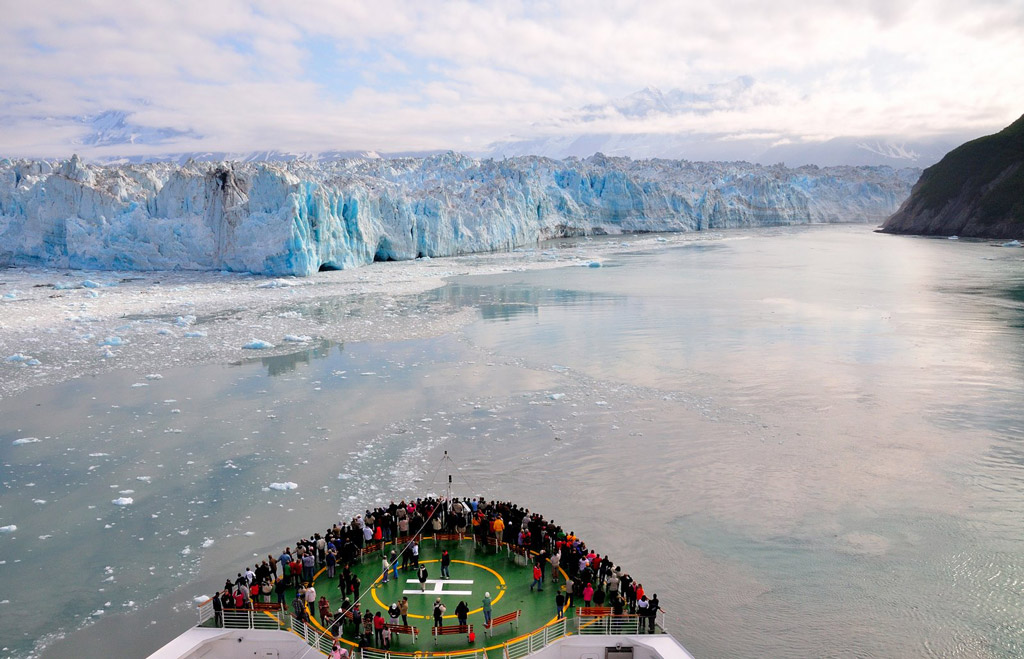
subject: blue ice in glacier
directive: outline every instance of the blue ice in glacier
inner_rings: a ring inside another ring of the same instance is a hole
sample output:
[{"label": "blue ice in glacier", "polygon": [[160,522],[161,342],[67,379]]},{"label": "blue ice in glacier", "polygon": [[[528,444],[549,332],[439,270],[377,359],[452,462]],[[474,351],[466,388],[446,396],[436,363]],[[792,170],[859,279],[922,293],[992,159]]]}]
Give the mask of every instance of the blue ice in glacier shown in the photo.
[{"label": "blue ice in glacier", "polygon": [[161,270],[228,270],[278,276],[307,276],[321,269],[351,268],[379,260],[399,260],[514,249],[549,238],[577,235],[721,229],[725,228],[854,221],[877,222],[891,214],[907,196],[920,171],[882,167],[799,167],[612,158],[598,154],[586,159],[553,160],[536,156],[484,161],[449,153],[420,159],[355,159],[324,162],[152,164],[93,166],[75,157],[61,163],[0,159],[0,264],[39,265],[88,269]]}]

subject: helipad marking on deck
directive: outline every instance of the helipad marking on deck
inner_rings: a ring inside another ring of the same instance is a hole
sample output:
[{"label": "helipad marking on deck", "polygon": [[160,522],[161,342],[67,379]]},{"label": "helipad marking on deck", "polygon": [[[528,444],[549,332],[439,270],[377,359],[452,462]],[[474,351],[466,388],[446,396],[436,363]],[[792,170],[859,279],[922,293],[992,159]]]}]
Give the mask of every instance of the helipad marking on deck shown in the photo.
[{"label": "helipad marking on deck", "polygon": [[[471,585],[475,582],[472,580],[453,580],[427,579],[425,583],[433,587],[429,589],[411,589],[403,590],[403,595],[417,594],[428,595],[473,595],[473,590],[444,590],[445,584],[467,585]],[[418,579],[407,579],[406,584],[419,584]]]},{"label": "helipad marking on deck", "polygon": [[[504,596],[506,591],[506,581],[499,572],[485,565],[473,562],[454,559],[450,563],[464,565],[484,570],[492,574],[497,581],[496,594],[492,601],[492,606],[496,605]],[[382,575],[377,577],[370,589],[370,594],[375,603],[384,609],[389,609],[388,605],[382,602],[378,595],[378,589],[383,587]],[[407,616],[411,619],[430,619],[431,615],[420,615],[411,613]],[[421,560],[420,564],[440,562],[437,558],[428,560]],[[473,615],[482,612],[482,607],[470,610],[469,615]],[[455,614],[444,615],[444,619],[455,619]],[[455,594],[455,591],[443,591],[443,594]],[[419,593],[424,591],[415,590],[414,593]],[[450,583],[454,580],[444,580]],[[414,583],[419,583],[417,578]]]}]

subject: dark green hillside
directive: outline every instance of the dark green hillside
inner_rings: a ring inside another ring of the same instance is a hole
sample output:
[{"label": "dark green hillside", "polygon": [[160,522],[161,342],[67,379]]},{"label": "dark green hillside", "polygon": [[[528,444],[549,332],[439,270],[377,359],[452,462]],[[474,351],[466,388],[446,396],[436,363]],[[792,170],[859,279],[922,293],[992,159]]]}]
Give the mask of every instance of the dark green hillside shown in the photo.
[{"label": "dark green hillside", "polygon": [[968,142],[950,152],[937,164],[925,170],[906,202],[884,225],[883,230],[894,233],[912,233],[1000,238],[1024,238],[1024,115],[1012,124],[998,133]]}]

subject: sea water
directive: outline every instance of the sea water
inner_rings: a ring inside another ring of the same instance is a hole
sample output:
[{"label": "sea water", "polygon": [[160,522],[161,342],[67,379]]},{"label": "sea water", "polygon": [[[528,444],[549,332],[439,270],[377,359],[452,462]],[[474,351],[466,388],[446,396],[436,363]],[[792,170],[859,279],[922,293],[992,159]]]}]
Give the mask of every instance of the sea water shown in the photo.
[{"label": "sea water", "polygon": [[[410,297],[396,313],[429,316],[472,312],[477,320],[432,338],[358,343],[314,342],[287,354],[144,374],[120,371],[34,389],[0,402],[1,522],[18,528],[0,536],[0,646],[6,656],[145,655],[195,621],[191,598],[212,590],[261,557],[376,503],[444,490],[443,451],[453,456],[456,493],[518,501],[580,534],[660,597],[670,630],[698,657],[927,656],[1010,657],[1024,654],[1022,486],[1024,479],[1024,252],[987,243],[886,236],[853,226],[724,233],[718,240],[606,257],[598,265],[453,279],[443,288]],[[317,303],[323,318],[362,313],[350,299]]]}]

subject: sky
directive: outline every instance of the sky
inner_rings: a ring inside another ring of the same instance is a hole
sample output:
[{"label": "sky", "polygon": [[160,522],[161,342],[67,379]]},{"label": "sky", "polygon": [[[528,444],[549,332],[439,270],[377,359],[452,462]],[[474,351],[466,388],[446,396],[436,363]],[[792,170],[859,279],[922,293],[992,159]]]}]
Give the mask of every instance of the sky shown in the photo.
[{"label": "sky", "polygon": [[[0,0],[0,157],[67,157],[72,153],[133,155],[159,152],[288,150],[479,151],[496,142],[589,134],[712,134],[727,140],[753,136],[780,143],[827,140],[833,137],[890,135],[908,138],[994,132],[1024,114],[1024,0],[865,0],[737,0],[496,2],[212,0],[141,2],[86,0],[35,2]],[[136,144],[95,145],[93,118],[110,109],[125,113]],[[668,105],[637,108],[630,95],[649,88],[673,97]]]}]

